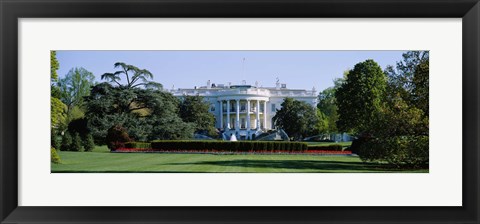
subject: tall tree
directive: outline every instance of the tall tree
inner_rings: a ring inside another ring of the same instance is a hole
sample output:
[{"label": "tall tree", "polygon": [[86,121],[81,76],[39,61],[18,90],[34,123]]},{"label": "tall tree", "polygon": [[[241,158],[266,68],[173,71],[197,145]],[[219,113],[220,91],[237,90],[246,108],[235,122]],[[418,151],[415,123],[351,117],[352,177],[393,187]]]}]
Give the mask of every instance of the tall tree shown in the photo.
[{"label": "tall tree", "polygon": [[[409,103],[413,103],[418,99],[415,95],[419,93],[417,87],[417,86],[424,89],[420,90],[424,97],[425,92],[428,96],[428,73],[429,55],[429,51],[410,51],[402,54],[402,60],[397,62],[395,67],[391,66],[387,66],[385,72],[388,78],[389,90],[390,96],[395,97],[400,97]],[[425,84],[427,88],[425,90]]]},{"label": "tall tree", "polygon": [[277,111],[275,116],[273,118],[276,127],[283,129],[293,140],[300,140],[308,136],[318,134],[318,123],[317,109],[305,102],[296,100],[292,98],[285,98],[281,105],[281,109]]},{"label": "tall tree", "polygon": [[57,70],[59,69],[59,63],[56,57],[56,51],[50,51],[50,57],[51,75],[51,80],[54,82],[56,82],[58,78]]},{"label": "tall tree", "polygon": [[210,105],[204,101],[204,97],[196,95],[197,96],[191,96],[185,95],[181,101],[179,107],[179,114],[183,121],[188,122],[194,123],[197,132],[206,131],[211,131],[214,127],[215,118],[213,114],[209,112]]},{"label": "tall tree", "polygon": [[338,117],[338,109],[336,101],[335,94],[336,88],[334,87],[330,87],[320,92],[318,97],[319,101],[320,102],[316,105],[322,115],[319,118],[325,121],[322,121],[326,124],[326,128],[321,130],[323,130],[325,134],[326,133],[333,132],[337,132],[336,121],[337,123]]},{"label": "tall tree", "polygon": [[428,57],[427,59],[420,62],[417,66],[414,75],[413,82],[415,87],[412,92],[413,98],[412,96],[415,106],[424,111],[425,115],[428,116],[429,114],[429,62]]},{"label": "tall tree", "polygon": [[61,93],[61,99],[68,107],[69,111],[75,106],[81,106],[84,97],[89,95],[91,87],[94,85],[94,80],[95,78],[93,74],[84,68],[80,67],[81,68],[72,68],[65,76],[65,77],[60,79],[58,83]]},{"label": "tall tree", "polygon": [[67,116],[66,112],[67,108],[65,104],[62,103],[60,99],[53,97],[51,97],[51,129],[60,129],[64,128],[66,124]]},{"label": "tall tree", "polygon": [[[187,139],[193,136],[194,129],[194,125],[183,121],[178,115],[178,107],[179,103],[178,99],[168,92],[161,91],[157,88],[152,88],[148,85],[121,85],[121,79],[119,75],[114,85],[104,82],[96,85],[92,87],[90,95],[85,98],[85,102],[87,110],[86,115],[88,119],[88,127],[92,135],[97,143],[104,143],[108,129],[116,125],[120,125],[126,128],[130,137],[138,141],[144,141],[158,139]],[[135,79],[135,76],[130,76],[128,83],[132,84],[132,77]]]},{"label": "tall tree", "polygon": [[338,128],[342,131],[350,132],[359,134],[364,133],[371,133],[375,131],[376,122],[381,114],[384,103],[384,98],[387,84],[386,77],[381,68],[374,60],[367,60],[366,61],[356,64],[353,69],[349,72],[345,81],[338,89],[335,94],[337,102],[339,117],[337,124]]},{"label": "tall tree", "polygon": [[[375,121],[370,126],[370,130],[376,130],[371,137],[362,139],[356,143],[352,144],[352,149],[358,153],[363,161],[378,161],[385,162],[400,168],[403,167],[413,168],[418,167],[424,167],[428,168],[429,160],[429,123],[428,106],[429,60],[429,56],[428,52],[416,51],[404,53],[402,61],[397,62],[396,67],[390,66],[385,70],[388,80],[384,99],[382,99],[384,103],[380,111],[379,116],[375,116]],[[365,95],[361,93],[357,95]]]},{"label": "tall tree", "polygon": [[321,129],[323,133],[327,133],[338,132],[338,129],[336,124],[338,120],[338,110],[337,101],[335,95],[335,93],[340,86],[344,83],[347,77],[349,71],[345,71],[342,78],[337,78],[333,80],[334,84],[334,87],[329,87],[320,92],[318,96],[318,102],[317,107],[323,115],[318,117],[326,124],[326,129]]},{"label": "tall tree", "polygon": [[385,127],[388,135],[417,135],[428,136],[429,99],[429,51],[411,51],[403,54],[403,59],[397,63],[395,68],[391,66],[387,67],[386,72],[388,79],[387,104],[387,108],[385,112],[385,119],[390,123],[398,123],[395,129]]},{"label": "tall tree", "polygon": [[51,125],[52,133],[55,133],[57,129],[65,128],[66,118],[66,111],[67,107],[62,102],[59,98],[60,92],[58,88],[55,84],[58,80],[57,70],[59,69],[59,63],[56,57],[56,52],[51,50],[50,55],[51,63],[50,61],[51,73],[51,114],[50,112],[51,118]]}]

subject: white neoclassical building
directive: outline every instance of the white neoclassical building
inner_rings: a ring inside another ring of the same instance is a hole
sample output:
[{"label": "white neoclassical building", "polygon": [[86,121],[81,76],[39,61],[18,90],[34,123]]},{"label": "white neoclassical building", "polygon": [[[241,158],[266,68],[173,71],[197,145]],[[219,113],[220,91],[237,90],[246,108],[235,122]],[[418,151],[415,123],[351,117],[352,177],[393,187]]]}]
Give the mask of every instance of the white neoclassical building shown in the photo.
[{"label": "white neoclassical building", "polygon": [[317,105],[317,94],[314,87],[311,91],[302,89],[287,89],[286,84],[282,84],[277,80],[275,87],[259,87],[257,82],[255,85],[247,85],[245,81],[240,85],[233,85],[217,84],[213,83],[209,80],[206,86],[187,88],[171,89],[172,94],[180,98],[186,95],[197,95],[202,96],[211,106],[209,111],[215,115],[216,127],[223,132],[226,137],[236,135],[237,139],[251,139],[268,130],[275,128],[272,119],[280,108],[284,98],[289,97],[298,100],[306,102],[314,107]]}]

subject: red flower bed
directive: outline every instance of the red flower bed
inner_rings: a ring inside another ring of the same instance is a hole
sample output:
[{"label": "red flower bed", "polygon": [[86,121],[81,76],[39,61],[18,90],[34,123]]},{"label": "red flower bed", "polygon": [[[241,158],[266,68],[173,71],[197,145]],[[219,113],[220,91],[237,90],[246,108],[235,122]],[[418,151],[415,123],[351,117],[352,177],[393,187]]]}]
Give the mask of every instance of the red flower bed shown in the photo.
[{"label": "red flower bed", "polygon": [[177,149],[169,150],[164,150],[140,148],[120,148],[112,152],[127,153],[145,152],[154,153],[183,153],[190,154],[188,153],[195,154],[297,154],[320,155],[350,155],[353,153],[350,151],[345,151],[323,150],[305,150],[304,152],[300,152],[281,150],[253,150],[246,152],[241,152],[213,150],[181,150]]}]

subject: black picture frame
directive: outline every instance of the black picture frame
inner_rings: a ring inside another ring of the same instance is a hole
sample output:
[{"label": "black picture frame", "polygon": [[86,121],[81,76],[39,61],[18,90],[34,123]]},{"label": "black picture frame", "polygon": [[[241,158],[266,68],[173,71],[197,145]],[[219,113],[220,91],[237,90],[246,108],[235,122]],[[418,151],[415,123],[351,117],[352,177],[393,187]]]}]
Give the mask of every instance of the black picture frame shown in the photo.
[{"label": "black picture frame", "polygon": [[[106,0],[0,0],[0,13],[1,17],[0,34],[1,47],[0,54],[0,189],[0,223],[473,223],[480,223],[479,204],[479,173],[478,130],[480,57],[480,5],[478,0],[260,0],[145,0],[141,1],[129,0],[110,1]],[[463,135],[462,143],[463,155],[463,206],[459,207],[30,207],[18,206],[18,87],[18,18],[74,18],[76,17],[100,18],[167,17],[202,17],[225,18],[229,17],[288,18],[294,17],[401,18],[462,18],[463,72],[462,81],[463,91],[462,95]]]}]

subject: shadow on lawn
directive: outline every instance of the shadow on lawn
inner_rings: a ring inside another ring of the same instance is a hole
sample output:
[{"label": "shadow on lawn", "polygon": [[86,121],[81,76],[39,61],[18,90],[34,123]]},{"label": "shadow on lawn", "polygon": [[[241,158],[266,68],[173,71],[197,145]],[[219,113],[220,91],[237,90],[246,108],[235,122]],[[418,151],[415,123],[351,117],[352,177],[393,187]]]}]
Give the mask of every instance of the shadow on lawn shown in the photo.
[{"label": "shadow on lawn", "polygon": [[187,163],[175,163],[161,164],[164,165],[202,165],[225,166],[245,167],[254,168],[268,168],[283,169],[322,170],[343,170],[366,171],[401,171],[377,164],[370,164],[359,162],[326,161],[304,160],[252,160],[244,159],[242,160],[216,161],[207,161]]}]

